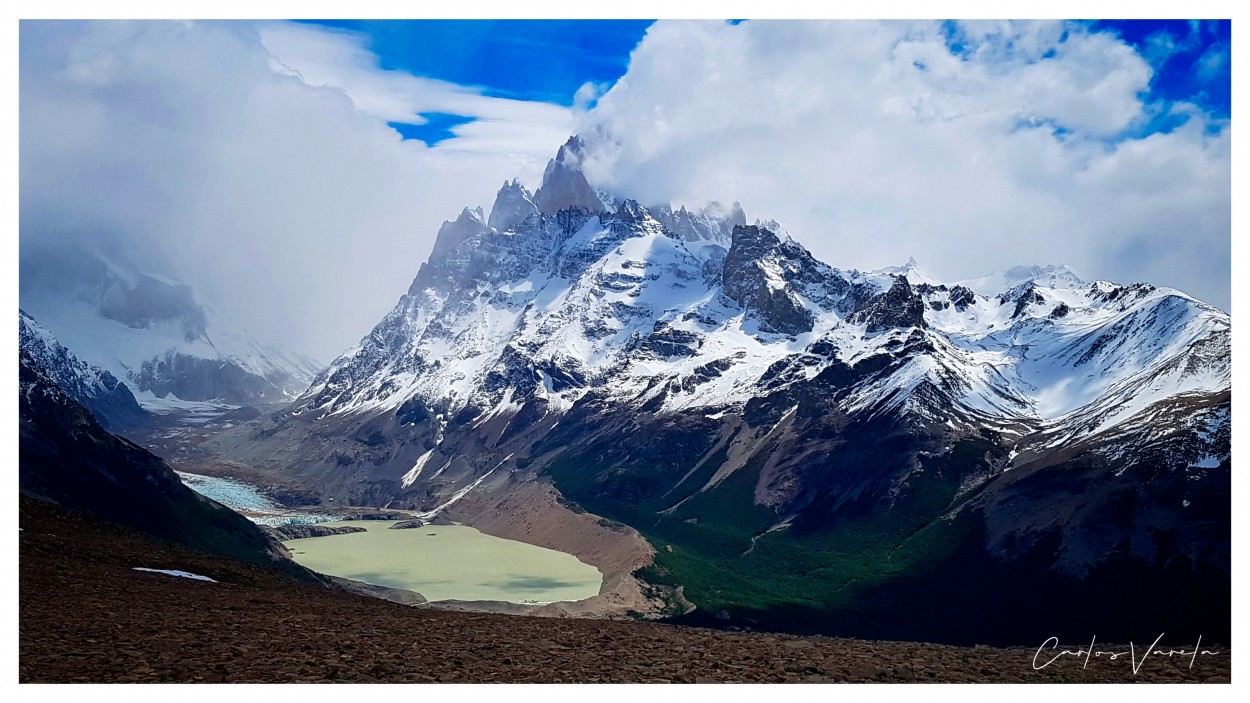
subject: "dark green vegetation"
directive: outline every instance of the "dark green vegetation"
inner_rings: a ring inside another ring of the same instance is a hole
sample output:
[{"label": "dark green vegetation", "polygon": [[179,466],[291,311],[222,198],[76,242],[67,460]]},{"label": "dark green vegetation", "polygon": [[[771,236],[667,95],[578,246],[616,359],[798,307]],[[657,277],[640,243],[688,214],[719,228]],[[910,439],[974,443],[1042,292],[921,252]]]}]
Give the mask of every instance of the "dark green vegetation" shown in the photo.
[{"label": "dark green vegetation", "polygon": [[[977,488],[959,492],[966,479],[987,472],[985,457],[997,450],[996,438],[989,432],[959,441],[943,456],[921,456],[921,464],[894,493],[866,490],[846,501],[847,486],[828,479],[822,492],[784,528],[775,529],[781,519],[773,510],[754,502],[763,460],[757,457],[707,491],[696,493],[716,469],[703,467],[674,490],[672,485],[687,471],[660,468],[638,474],[626,473],[605,448],[561,454],[548,468],[559,490],[588,510],[636,527],[657,549],[656,563],[638,572],[643,580],[670,588],[679,586],[698,609],[674,621],[712,627],[730,626],[875,639],[903,639],[957,644],[1036,645],[1052,635],[1079,642],[1094,636],[1149,642],[1162,631],[1182,641],[1229,642],[1229,575],[1176,557],[1161,568],[1131,557],[1125,547],[1082,580],[1052,569],[1059,546],[1058,534],[1040,540],[1020,558],[1002,560],[987,551],[984,522],[977,507],[956,510],[978,494]],[[831,455],[828,468],[866,460],[862,444]],[[667,456],[677,465],[694,454],[678,444]],[[665,435],[658,433],[651,447],[664,447]],[[901,453],[884,453],[882,459],[905,460]],[[897,448],[889,439],[874,446]],[[723,456],[706,463],[719,467]]]}]

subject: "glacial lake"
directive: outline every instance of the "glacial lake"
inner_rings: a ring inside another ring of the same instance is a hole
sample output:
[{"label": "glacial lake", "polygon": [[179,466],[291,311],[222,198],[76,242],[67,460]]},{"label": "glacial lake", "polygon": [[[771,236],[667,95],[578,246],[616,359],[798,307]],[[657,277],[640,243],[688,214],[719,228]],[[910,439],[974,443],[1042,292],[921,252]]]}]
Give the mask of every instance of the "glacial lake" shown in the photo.
[{"label": "glacial lake", "polygon": [[568,554],[511,540],[490,536],[468,526],[428,526],[420,528],[389,529],[396,521],[328,521],[330,526],[347,525],[363,527],[367,532],[284,541],[295,561],[315,571],[377,585],[406,589],[420,593],[428,600],[483,600],[542,603],[585,599],[597,595],[603,579],[599,570]]}]

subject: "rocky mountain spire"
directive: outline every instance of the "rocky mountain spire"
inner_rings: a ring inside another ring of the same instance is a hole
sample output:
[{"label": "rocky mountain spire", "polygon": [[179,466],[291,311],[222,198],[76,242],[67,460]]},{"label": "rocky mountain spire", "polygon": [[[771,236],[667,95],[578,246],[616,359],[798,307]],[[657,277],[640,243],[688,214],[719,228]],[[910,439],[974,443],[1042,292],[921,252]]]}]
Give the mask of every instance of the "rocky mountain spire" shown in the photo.
[{"label": "rocky mountain spire", "polygon": [[539,212],[546,214],[554,213],[567,208],[577,208],[597,214],[606,210],[586,179],[580,167],[584,151],[584,144],[580,137],[573,136],[560,148],[555,159],[549,162],[544,173],[543,183],[535,195],[534,200]]},{"label": "rocky mountain spire", "polygon": [[508,231],[532,215],[539,212],[533,195],[518,180],[514,179],[505,183],[498,193],[487,221],[488,226],[498,231]]}]

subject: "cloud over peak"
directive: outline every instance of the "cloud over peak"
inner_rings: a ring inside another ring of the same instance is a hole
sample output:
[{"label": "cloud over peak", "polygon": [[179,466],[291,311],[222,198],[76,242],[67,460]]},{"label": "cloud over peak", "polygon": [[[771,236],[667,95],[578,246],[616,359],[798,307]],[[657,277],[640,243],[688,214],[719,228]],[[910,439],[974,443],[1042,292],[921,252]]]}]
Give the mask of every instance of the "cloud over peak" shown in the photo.
[{"label": "cloud over peak", "polygon": [[[491,203],[501,180],[517,178],[535,189],[548,161],[573,132],[586,139],[582,169],[592,185],[647,204],[741,203],[752,215],[781,221],[812,253],[839,267],[879,268],[915,257],[942,280],[970,278],[1023,263],[1063,260],[1090,277],[1171,285],[1226,308],[1230,300],[1230,124],[1194,101],[1152,99],[1157,73],[1186,51],[1194,72],[1226,77],[1228,45],[1191,46],[1193,33],[1155,37],[1139,50],[1116,35],[1080,23],[798,22],[660,22],[650,27],[617,82],[587,84],[565,106],[494,96],[490,90],[384,68],[363,35],[291,23],[22,22],[20,47],[21,248],[116,242],[164,262],[257,335],[320,358],[331,358],[366,332],[404,290],[429,252],[440,223],[466,207]],[[419,123],[432,113],[468,119],[434,147],[401,137],[387,122]]]},{"label": "cloud over peak", "polygon": [[[780,220],[818,255],[836,265],[878,267],[916,255],[941,277],[953,280],[1063,255],[1073,265],[1098,277],[1172,285],[1226,307],[1229,296],[1230,171],[1228,126],[1191,103],[1146,103],[1145,99],[1154,72],[1148,60],[1115,35],[1075,23],[802,22],[754,21],[738,24],[715,22],[660,22],[653,26],[633,54],[629,70],[578,122],[589,146],[585,167],[592,182],[646,202],[740,201],[753,212]],[[1161,112],[1174,120],[1171,131],[1151,131]]]}]

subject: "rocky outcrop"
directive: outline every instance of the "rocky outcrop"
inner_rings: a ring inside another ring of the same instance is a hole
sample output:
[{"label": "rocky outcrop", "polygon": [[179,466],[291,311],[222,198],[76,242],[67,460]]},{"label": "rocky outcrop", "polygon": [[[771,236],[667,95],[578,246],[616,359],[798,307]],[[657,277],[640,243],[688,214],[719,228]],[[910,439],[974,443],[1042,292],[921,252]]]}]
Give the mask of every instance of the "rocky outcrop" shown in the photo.
[{"label": "rocky outcrop", "polygon": [[284,541],[365,532],[365,528],[354,526],[330,526],[319,524],[292,524],[269,528],[280,540]]},{"label": "rocky outcrop", "polygon": [[815,316],[803,304],[791,287],[790,274],[795,273],[795,267],[787,264],[798,263],[801,273],[803,260],[796,262],[779,255],[782,243],[777,236],[768,230],[753,226],[736,226],[733,231],[732,242],[724,261],[722,276],[722,285],[725,295],[758,317],[763,331],[792,335],[811,331]]},{"label": "rocky outcrop", "polygon": [[487,222],[488,226],[500,232],[511,230],[524,221],[539,212],[533,196],[520,182],[515,179],[505,183],[498,193]]},{"label": "rocky outcrop", "polygon": [[606,208],[588,182],[581,168],[584,146],[580,138],[573,136],[559,150],[555,159],[551,160],[545,169],[542,186],[536,193],[534,198],[538,211],[545,214],[551,214],[567,209],[581,210],[594,214],[605,212]]},{"label": "rocky outcrop", "polygon": [[887,291],[871,298],[851,316],[850,321],[857,324],[866,324],[866,333],[873,334],[889,329],[914,327],[924,328],[926,324],[924,318],[924,303],[920,296],[914,291],[906,278],[901,276],[895,278],[893,283]]},{"label": "rocky outcrop", "polygon": [[1036,285],[1030,282],[1001,295],[999,299],[1005,304],[1015,303],[1011,318],[1016,319],[1020,318],[1031,305],[1043,305],[1047,302],[1043,294],[1038,290]]}]

